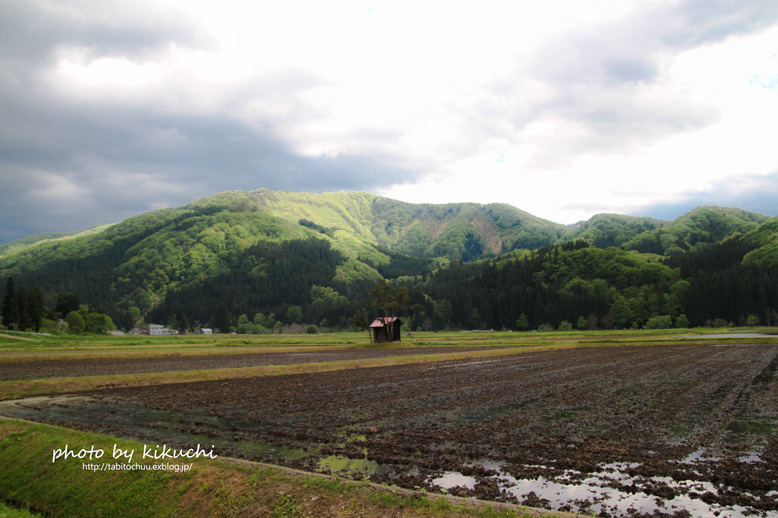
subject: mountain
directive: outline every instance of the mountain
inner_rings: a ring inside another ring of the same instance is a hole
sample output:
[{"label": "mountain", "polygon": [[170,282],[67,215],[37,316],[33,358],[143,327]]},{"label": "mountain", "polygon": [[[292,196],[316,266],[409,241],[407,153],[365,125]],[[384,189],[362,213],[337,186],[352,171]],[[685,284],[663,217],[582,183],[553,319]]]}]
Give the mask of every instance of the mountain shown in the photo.
[{"label": "mountain", "polygon": [[180,308],[193,319],[207,321],[219,305],[228,303],[233,314],[275,313],[280,321],[293,306],[301,308],[308,323],[322,318],[339,323],[365,300],[368,291],[378,279],[419,278],[449,264],[504,257],[509,251],[545,249],[571,241],[585,242],[599,248],[620,247],[656,263],[656,256],[672,256],[701,250],[734,236],[747,235],[750,245],[748,262],[772,264],[777,252],[774,227],[761,227],[770,218],[738,209],[700,207],[672,221],[607,214],[599,215],[573,228],[547,221],[505,204],[412,204],[364,193],[344,192],[319,194],[265,190],[232,191],[198,199],[185,206],[138,215],[120,223],[74,236],[58,236],[11,243],[0,258],[0,281],[12,275],[19,286],[43,286],[47,303],[52,307],[60,293],[76,292],[84,303],[103,307],[127,326],[143,316],[165,322]]},{"label": "mountain", "polygon": [[[365,298],[367,287],[380,277],[423,273],[453,260],[470,260],[521,247],[547,246],[559,239],[566,227],[541,219],[506,205],[449,204],[445,205],[414,205],[363,193],[327,193],[321,194],[276,192],[264,189],[250,192],[228,192],[198,199],[183,207],[161,210],[133,217],[92,234],[70,239],[55,239],[35,243],[0,258],[0,278],[14,275],[18,285],[43,285],[48,305],[53,305],[59,292],[77,292],[85,303],[104,306],[107,310],[128,312],[135,318],[183,297],[182,304],[201,296],[209,300],[197,314],[204,319],[230,285],[246,283],[233,277],[243,275],[252,280],[277,279],[299,271],[305,261],[300,254],[333,255],[332,272],[321,272],[316,279],[294,277],[305,292],[284,291],[285,301],[269,295],[280,282],[262,288],[274,311],[285,311],[285,305],[308,303],[311,284],[335,287],[354,296],[354,288]],[[246,311],[254,303],[241,295]],[[310,243],[302,250],[295,248],[301,240]],[[277,257],[270,265],[267,254]]]}]

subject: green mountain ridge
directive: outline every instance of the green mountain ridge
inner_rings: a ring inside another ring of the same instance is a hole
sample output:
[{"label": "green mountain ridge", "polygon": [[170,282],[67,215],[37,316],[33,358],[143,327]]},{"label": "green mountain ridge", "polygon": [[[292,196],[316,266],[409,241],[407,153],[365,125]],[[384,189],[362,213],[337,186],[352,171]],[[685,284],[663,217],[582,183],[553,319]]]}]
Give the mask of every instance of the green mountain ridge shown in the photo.
[{"label": "green mountain ridge", "polygon": [[77,232],[50,232],[30,235],[14,241],[0,245],[0,258],[33,245],[45,242],[59,241],[66,239],[70,239],[99,232],[112,225],[100,225]]},{"label": "green mountain ridge", "polygon": [[[778,248],[775,219],[735,208],[699,207],[673,221],[601,213],[574,227],[553,223],[506,204],[412,204],[361,192],[314,193],[261,190],[231,191],[197,199],[183,207],[154,211],[79,235],[18,242],[0,257],[0,280],[13,275],[18,285],[43,285],[47,302],[51,306],[60,292],[77,292],[84,302],[126,315],[125,321],[133,321],[145,315],[164,320],[179,306],[188,306],[202,321],[224,300],[241,301],[233,311],[252,314],[258,306],[280,313],[295,305],[313,308],[318,299],[321,314],[343,318],[343,296],[354,304],[361,303],[371,285],[379,279],[423,275],[454,262],[467,262],[498,257],[521,250],[536,250],[579,240],[599,248],[616,247],[646,256],[671,257],[699,251],[732,237],[743,236],[751,248],[745,261],[751,264],[775,264]],[[243,285],[264,293],[250,296],[240,290]],[[328,301],[340,307],[332,311],[323,309]],[[317,260],[328,267],[316,268]]]}]

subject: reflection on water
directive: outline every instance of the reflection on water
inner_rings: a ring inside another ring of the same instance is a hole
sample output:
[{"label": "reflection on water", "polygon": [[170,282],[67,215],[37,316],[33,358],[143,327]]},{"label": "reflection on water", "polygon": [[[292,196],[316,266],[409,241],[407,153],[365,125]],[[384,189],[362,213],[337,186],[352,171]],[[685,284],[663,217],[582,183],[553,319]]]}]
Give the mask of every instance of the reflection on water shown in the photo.
[{"label": "reflection on water", "polygon": [[431,480],[431,484],[447,490],[457,487],[462,487],[473,490],[477,482],[476,478],[471,476],[467,476],[457,472],[447,471],[442,475]]},{"label": "reflection on water", "polygon": [[330,455],[319,460],[317,466],[319,471],[335,474],[346,474],[350,476],[369,475],[377,473],[384,473],[390,471],[389,467],[367,459],[355,459],[337,455]]},{"label": "reflection on water", "polygon": [[[540,477],[532,479],[518,479],[503,471],[501,464],[482,459],[478,464],[498,473],[488,478],[498,481],[500,488],[521,502],[532,493],[540,500],[545,500],[551,509],[567,509],[577,512],[626,516],[638,513],[652,514],[671,513],[686,511],[692,516],[702,518],[742,518],[754,516],[754,510],[739,506],[728,506],[710,505],[699,499],[682,493],[669,499],[661,499],[641,491],[635,491],[635,487],[666,486],[680,490],[676,493],[687,492],[702,494],[707,492],[716,493],[718,489],[713,483],[702,481],[676,481],[669,477],[633,477],[626,472],[639,464],[619,463],[602,464],[599,471],[580,480],[580,472],[570,471],[555,481]],[[448,470],[443,475],[431,479],[430,484],[448,490],[458,487],[474,489],[478,479]],[[683,463],[691,463],[703,457],[703,452],[695,452]],[[630,490],[623,491],[613,486]]]}]

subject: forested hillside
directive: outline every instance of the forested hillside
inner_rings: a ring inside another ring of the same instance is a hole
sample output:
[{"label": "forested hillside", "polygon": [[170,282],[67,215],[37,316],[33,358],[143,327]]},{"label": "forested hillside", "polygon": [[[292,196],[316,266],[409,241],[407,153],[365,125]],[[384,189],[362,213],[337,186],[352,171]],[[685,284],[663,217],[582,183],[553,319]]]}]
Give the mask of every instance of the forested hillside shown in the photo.
[{"label": "forested hillside", "polygon": [[716,325],[778,325],[778,270],[769,261],[755,262],[753,254],[763,248],[755,248],[750,235],[733,237],[720,243],[668,258],[622,250],[614,247],[600,249],[579,241],[560,246],[546,247],[506,261],[496,260],[471,264],[460,264],[438,271],[414,288],[423,309],[414,315],[414,325],[422,325],[425,320],[428,327],[535,329],[541,327],[595,329],[656,327],[690,327]]},{"label": "forested hillside", "polygon": [[703,206],[695,209],[681,216],[670,224],[651,229],[641,233],[624,243],[624,248],[641,252],[665,255],[673,255],[692,250],[699,250],[707,246],[739,233],[746,233],[757,228],[761,224],[770,219],[763,215],[749,212],[741,209]]},{"label": "forested hillside", "polygon": [[702,206],[672,221],[606,214],[567,228],[503,204],[411,204],[363,193],[297,193],[263,190],[248,192],[228,192],[196,200],[184,207],[155,211],[79,235],[38,237],[7,245],[0,259],[0,282],[13,277],[15,285],[30,290],[39,285],[51,309],[63,293],[77,294],[82,303],[103,308],[120,327],[128,328],[143,320],[169,324],[182,311],[191,322],[209,323],[218,310],[231,316],[231,326],[255,331],[297,322],[346,326],[353,313],[364,305],[371,287],[382,278],[409,287],[414,306],[405,317],[412,327],[445,328],[629,327],[651,325],[702,325],[717,318],[738,323],[746,320],[773,323],[776,300],[774,273],[778,260],[777,220],[738,209]]}]

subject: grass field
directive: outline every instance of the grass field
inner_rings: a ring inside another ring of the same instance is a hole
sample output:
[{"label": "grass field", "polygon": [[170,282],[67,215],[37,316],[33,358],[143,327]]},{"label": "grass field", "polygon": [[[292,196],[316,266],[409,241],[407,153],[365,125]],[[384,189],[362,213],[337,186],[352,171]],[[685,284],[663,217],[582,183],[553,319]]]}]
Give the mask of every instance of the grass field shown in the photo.
[{"label": "grass field", "polygon": [[[562,516],[566,513],[537,512],[517,506],[480,503],[298,472],[271,466],[198,458],[187,473],[164,471],[86,471],[81,458],[52,462],[52,453],[67,444],[74,451],[96,447],[109,452],[114,448],[141,452],[142,442],[25,421],[4,419],[0,424],[0,498],[8,507],[0,509],[0,516],[28,516],[33,512],[49,516],[472,516]],[[12,364],[144,359],[180,358],[182,362],[194,357],[236,355],[304,354],[318,352],[395,349],[398,354],[360,359],[307,362],[303,359],[300,363],[110,375],[57,376],[38,379],[10,379],[0,382],[0,401],[45,394],[69,394],[106,387],[154,386],[173,383],[321,373],[374,367],[430,363],[475,358],[493,358],[525,352],[591,347],[705,343],[728,330],[697,329],[693,330],[523,333],[417,333],[403,337],[403,343],[380,346],[368,342],[366,333],[341,333],[310,335],[186,336],[161,337],[35,336],[10,333],[0,333],[0,374]],[[727,336],[716,341],[729,344],[776,343],[778,336]],[[94,463],[100,465],[117,461],[105,457]],[[765,328],[748,331],[769,333],[775,329]]]}]

